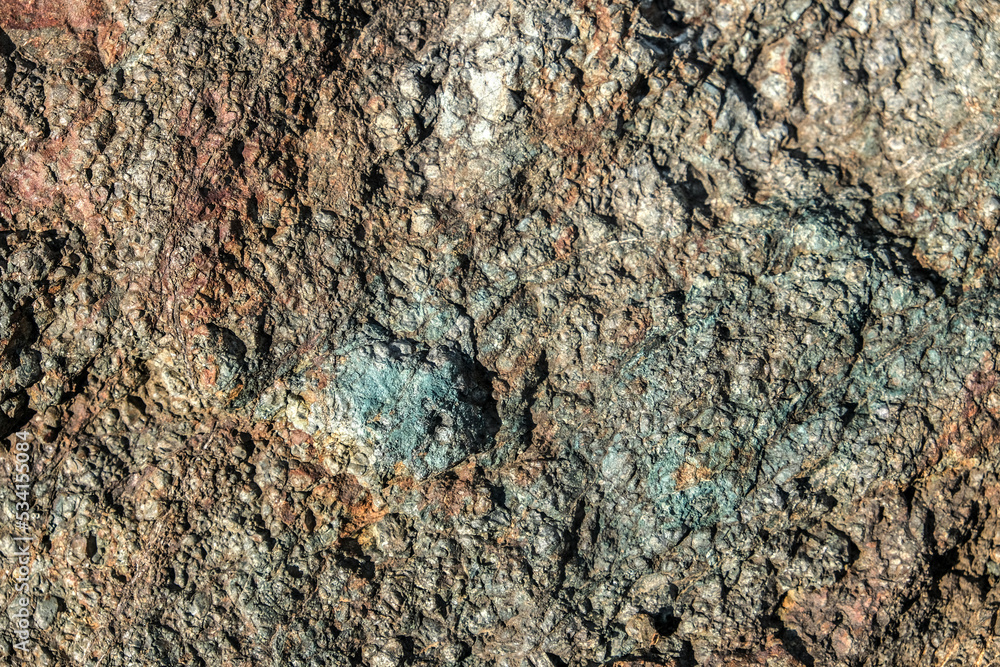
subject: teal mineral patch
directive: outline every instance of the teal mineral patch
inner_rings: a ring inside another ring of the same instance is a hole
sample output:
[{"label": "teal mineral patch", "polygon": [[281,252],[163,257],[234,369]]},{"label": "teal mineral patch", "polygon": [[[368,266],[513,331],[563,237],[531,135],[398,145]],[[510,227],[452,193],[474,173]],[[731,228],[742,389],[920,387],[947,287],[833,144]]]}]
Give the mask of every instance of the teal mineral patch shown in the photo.
[{"label": "teal mineral patch", "polygon": [[472,360],[460,352],[438,348],[426,350],[409,343],[395,344],[375,343],[349,352],[338,369],[335,378],[336,391],[343,400],[347,416],[373,448],[375,469],[381,477],[390,474],[398,463],[403,463],[416,477],[421,478],[446,469],[489,447],[499,422],[486,375]]}]

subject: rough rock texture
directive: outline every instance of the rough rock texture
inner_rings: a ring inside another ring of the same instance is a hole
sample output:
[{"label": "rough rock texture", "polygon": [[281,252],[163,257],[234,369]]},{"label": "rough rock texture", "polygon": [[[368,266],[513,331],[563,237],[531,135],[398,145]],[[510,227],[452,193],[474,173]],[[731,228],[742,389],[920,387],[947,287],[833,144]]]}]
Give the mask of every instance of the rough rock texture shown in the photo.
[{"label": "rough rock texture", "polygon": [[[615,0],[0,0],[0,431],[33,434],[33,652],[17,657],[10,627],[0,628],[0,654],[35,665],[497,665],[547,667],[595,665],[992,665],[1000,661],[1000,277],[999,270],[1000,1],[815,0],[619,2]],[[13,452],[1,464],[0,552],[13,554]],[[5,565],[0,596],[12,605],[13,585]]]}]

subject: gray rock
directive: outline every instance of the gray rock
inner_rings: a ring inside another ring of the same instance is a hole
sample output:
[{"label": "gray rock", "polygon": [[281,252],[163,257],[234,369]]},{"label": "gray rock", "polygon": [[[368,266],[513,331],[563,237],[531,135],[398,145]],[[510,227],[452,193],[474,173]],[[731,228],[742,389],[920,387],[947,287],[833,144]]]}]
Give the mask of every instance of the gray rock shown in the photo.
[{"label": "gray rock", "polygon": [[[997,127],[1000,5],[995,2],[648,2],[516,0],[512,3],[241,0],[122,2],[0,4],[0,431],[29,431],[32,520],[32,664],[136,665],[940,665],[996,661],[1000,441]],[[15,496],[9,496],[0,541],[13,552]],[[18,654],[10,627],[0,631],[0,654]],[[0,483],[17,484],[13,458]]]}]

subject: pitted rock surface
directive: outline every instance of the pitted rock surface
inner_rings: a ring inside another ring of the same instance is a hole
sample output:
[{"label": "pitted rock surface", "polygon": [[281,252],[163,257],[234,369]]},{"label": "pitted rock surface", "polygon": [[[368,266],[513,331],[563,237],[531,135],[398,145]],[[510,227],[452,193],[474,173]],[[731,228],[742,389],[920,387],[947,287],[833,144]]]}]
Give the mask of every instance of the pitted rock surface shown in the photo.
[{"label": "pitted rock surface", "polygon": [[[0,0],[0,430],[6,444],[0,468],[0,554],[15,553],[15,431],[31,434],[32,649],[20,652],[12,625],[0,626],[0,655],[13,665],[182,665],[824,666],[987,665],[1000,661],[1000,361],[1000,85],[1000,2],[899,0],[564,1],[392,0]],[[0,574],[0,596],[10,610],[16,591],[9,567]]]}]

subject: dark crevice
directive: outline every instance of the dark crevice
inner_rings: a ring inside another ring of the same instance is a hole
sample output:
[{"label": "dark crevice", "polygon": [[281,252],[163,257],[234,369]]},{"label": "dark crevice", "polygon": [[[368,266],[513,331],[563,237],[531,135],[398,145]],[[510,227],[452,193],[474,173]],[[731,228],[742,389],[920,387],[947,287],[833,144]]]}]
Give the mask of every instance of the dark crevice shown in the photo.
[{"label": "dark crevice", "polygon": [[546,653],[546,656],[551,664],[555,667],[568,667],[568,663],[558,656],[554,654],[550,653]]},{"label": "dark crevice", "polygon": [[670,612],[665,612],[654,618],[653,625],[655,629],[661,638],[668,638],[674,635],[679,627],[682,619],[674,615]]},{"label": "dark crevice", "polygon": [[676,38],[686,30],[687,26],[682,20],[682,10],[672,7],[667,3],[650,0],[643,0],[639,5],[639,10],[642,16],[650,25],[654,29],[670,38]]},{"label": "dark crevice", "polygon": [[11,55],[17,48],[6,32],[2,29],[0,29],[0,55],[6,57]]},{"label": "dark crevice", "polygon": [[730,66],[723,70],[722,74],[729,87],[737,97],[741,101],[745,104],[750,111],[756,116],[756,91],[752,85],[747,81],[745,77],[741,76]]},{"label": "dark crevice", "polygon": [[871,202],[867,199],[864,203],[866,213],[859,221],[852,224],[857,236],[876,246],[882,246],[891,252],[892,262],[887,268],[897,276],[920,281],[931,286],[935,296],[944,298],[947,304],[953,308],[956,304],[961,292],[959,287],[951,285],[948,280],[932,268],[923,265],[917,258],[915,254],[917,239],[894,234],[879,224],[874,214]]},{"label": "dark crevice", "polygon": [[793,657],[808,667],[813,667],[815,664],[815,660],[808,650],[805,644],[798,634],[795,630],[783,627],[780,638],[787,652]]},{"label": "dark crevice", "polygon": [[555,586],[555,590],[559,591],[563,589],[567,576],[567,571],[570,563],[578,557],[578,549],[580,541],[581,531],[586,515],[586,504],[583,498],[577,500],[572,524],[569,530],[567,543],[560,559],[558,579]]}]

